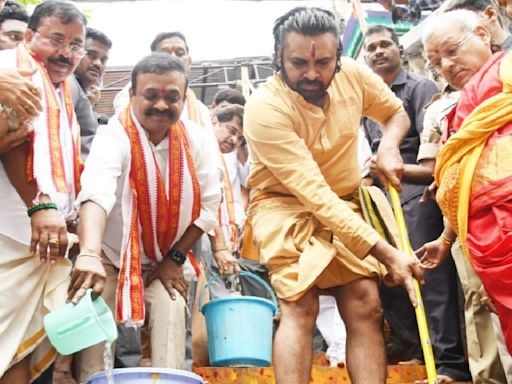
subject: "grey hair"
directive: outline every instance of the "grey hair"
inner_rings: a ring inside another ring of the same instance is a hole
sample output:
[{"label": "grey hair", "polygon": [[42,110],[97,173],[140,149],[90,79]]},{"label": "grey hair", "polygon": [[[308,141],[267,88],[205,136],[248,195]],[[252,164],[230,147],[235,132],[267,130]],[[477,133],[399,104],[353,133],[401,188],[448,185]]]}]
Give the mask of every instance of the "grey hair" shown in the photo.
[{"label": "grey hair", "polygon": [[429,21],[422,32],[422,42],[424,46],[427,40],[442,26],[447,25],[451,25],[453,28],[463,32],[469,32],[482,25],[481,21],[476,13],[468,10],[463,10],[461,9],[440,14]]}]

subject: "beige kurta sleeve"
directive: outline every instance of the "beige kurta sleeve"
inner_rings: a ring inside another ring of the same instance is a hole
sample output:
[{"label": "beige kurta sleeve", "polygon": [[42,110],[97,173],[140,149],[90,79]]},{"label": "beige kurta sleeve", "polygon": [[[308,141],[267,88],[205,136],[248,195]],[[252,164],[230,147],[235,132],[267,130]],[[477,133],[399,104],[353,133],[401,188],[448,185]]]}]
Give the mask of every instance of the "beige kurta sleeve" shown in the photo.
[{"label": "beige kurta sleeve", "polygon": [[259,98],[247,105],[245,110],[246,132],[252,155],[264,166],[295,196],[303,203],[307,210],[313,213],[323,225],[331,229],[341,242],[353,253],[360,258],[364,258],[381,237],[355,213],[335,194],[324,177],[302,138],[294,131],[293,120],[285,111],[270,101]]}]

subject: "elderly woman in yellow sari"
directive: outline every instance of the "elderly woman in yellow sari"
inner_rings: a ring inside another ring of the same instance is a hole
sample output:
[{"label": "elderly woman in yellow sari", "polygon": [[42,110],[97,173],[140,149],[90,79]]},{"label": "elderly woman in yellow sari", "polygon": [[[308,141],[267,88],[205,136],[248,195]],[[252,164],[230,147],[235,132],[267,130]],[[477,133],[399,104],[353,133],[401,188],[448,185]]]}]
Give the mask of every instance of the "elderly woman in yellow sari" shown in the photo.
[{"label": "elderly woman in yellow sari", "polygon": [[436,198],[449,223],[438,241],[427,244],[417,251],[425,267],[432,268],[441,263],[455,236],[459,237],[465,253],[489,294],[495,302],[508,349],[512,350],[512,53],[501,52],[491,56],[489,33],[472,13],[464,11],[453,11],[440,16],[425,30],[423,39],[429,60],[449,82],[464,86],[459,103],[446,117],[445,142],[438,155],[435,173],[435,181],[439,187]]}]

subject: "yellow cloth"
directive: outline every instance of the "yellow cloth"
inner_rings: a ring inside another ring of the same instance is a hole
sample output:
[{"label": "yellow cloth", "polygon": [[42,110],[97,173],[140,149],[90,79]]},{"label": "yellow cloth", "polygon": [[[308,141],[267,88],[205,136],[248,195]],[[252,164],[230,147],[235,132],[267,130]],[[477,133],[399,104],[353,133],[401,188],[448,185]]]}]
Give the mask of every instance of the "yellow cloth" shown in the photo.
[{"label": "yellow cloth", "polygon": [[512,115],[512,52],[509,52],[500,62],[500,77],[503,83],[503,92],[489,98],[476,107],[464,121],[457,133],[452,135],[440,151],[436,161],[435,180],[439,187],[436,198],[441,209],[458,235],[462,246],[467,256],[471,257],[467,245],[468,217],[470,197],[473,189],[472,185],[479,161],[487,141],[492,134],[509,122]]},{"label": "yellow cloth", "polygon": [[56,353],[47,340],[43,327],[43,319],[44,315],[65,303],[70,279],[71,263],[66,259],[59,259],[56,265],[41,264],[38,257],[30,254],[28,247],[6,236],[0,235],[0,300],[0,378],[7,369],[30,354],[30,380],[37,378],[54,360]]},{"label": "yellow cloth", "polygon": [[[250,254],[243,253],[244,257],[254,258],[254,245],[259,246],[261,262],[268,266],[274,282],[283,287],[277,294],[284,298],[296,297],[315,281],[333,258],[350,260],[345,263],[347,278],[352,279],[366,271],[365,275],[379,274],[379,266],[356,266],[356,262],[365,257],[380,237],[354,210],[358,209],[357,205],[350,205],[338,197],[356,194],[360,183],[357,148],[360,118],[364,115],[382,123],[395,114],[403,110],[402,103],[379,77],[369,70],[350,59],[343,58],[340,72],[336,74],[328,91],[329,97],[325,107],[321,108],[306,102],[300,95],[289,88],[278,74],[273,77],[253,94],[245,107],[244,124],[253,162],[247,184],[252,190],[252,202],[257,201],[262,194],[275,193],[290,197],[284,202],[279,198],[251,203],[251,212],[254,225],[246,228],[244,250],[251,250]],[[294,265],[298,257],[308,259],[305,253],[315,258],[314,269],[300,281],[294,281]],[[324,229],[333,234],[335,248],[323,237]],[[301,249],[300,244],[307,246],[307,250]],[[251,245],[251,235],[255,241]]]}]

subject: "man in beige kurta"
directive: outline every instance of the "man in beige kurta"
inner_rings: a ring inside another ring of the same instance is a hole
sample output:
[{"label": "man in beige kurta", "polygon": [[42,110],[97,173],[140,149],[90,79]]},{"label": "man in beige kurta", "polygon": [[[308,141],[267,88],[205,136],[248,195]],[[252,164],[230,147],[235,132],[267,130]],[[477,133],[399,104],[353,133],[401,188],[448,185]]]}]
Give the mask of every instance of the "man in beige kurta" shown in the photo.
[{"label": "man in beige kurta", "polygon": [[321,290],[328,290],[336,297],[341,314],[348,327],[347,363],[353,383],[385,383],[385,358],[381,327],[381,311],[377,286],[384,269],[370,253],[385,264],[393,276],[410,288],[413,274],[421,274],[415,260],[406,256],[385,242],[377,232],[362,219],[359,193],[360,177],[357,154],[359,121],[364,115],[382,123],[385,143],[379,156],[383,172],[397,185],[403,165],[398,154],[398,145],[409,125],[401,103],[381,80],[369,70],[349,59],[339,59],[335,18],[328,12],[317,8],[305,9],[296,8],[276,21],[274,31],[278,72],[252,95],[246,107],[244,124],[253,162],[248,184],[252,191],[251,201],[243,255],[257,255],[269,270],[272,284],[280,300],[281,318],[274,345],[274,363],[277,383],[309,383],[311,363],[311,335],[318,310],[318,295]]}]

